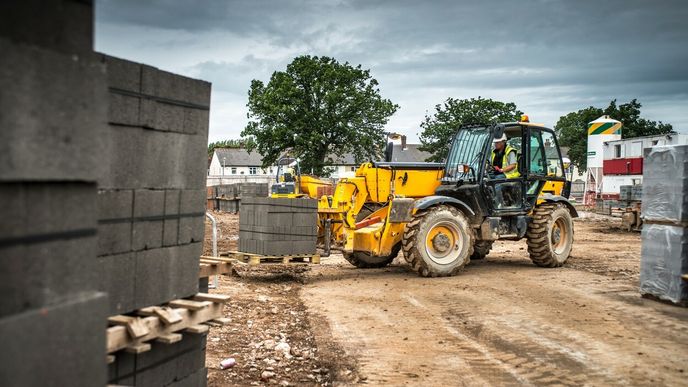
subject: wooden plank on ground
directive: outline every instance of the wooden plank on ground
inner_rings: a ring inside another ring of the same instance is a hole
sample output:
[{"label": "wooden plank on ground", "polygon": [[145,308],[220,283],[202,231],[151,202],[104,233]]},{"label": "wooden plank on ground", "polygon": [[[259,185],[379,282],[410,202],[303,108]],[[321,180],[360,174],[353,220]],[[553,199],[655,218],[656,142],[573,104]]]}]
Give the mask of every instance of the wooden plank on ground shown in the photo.
[{"label": "wooden plank on ground", "polygon": [[153,307],[148,307],[137,310],[137,314],[144,316],[158,316],[166,324],[172,324],[180,322],[182,318],[175,310],[169,307],[163,307],[155,306]]}]

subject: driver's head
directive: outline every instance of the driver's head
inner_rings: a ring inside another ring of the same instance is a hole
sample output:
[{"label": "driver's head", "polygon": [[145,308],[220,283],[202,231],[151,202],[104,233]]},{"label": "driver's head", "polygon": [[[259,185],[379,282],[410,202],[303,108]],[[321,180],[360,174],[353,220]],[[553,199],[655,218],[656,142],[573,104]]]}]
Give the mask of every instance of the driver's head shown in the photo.
[{"label": "driver's head", "polygon": [[499,151],[501,151],[505,148],[506,144],[507,138],[505,134],[503,134],[500,138],[496,138],[493,140],[494,148]]}]

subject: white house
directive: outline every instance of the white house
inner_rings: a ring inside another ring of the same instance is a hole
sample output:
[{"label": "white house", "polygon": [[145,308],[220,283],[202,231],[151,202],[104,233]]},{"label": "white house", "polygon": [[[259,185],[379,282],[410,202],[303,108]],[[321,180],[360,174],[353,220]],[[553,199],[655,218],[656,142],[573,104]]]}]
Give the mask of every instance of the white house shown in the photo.
[{"label": "white house", "polygon": [[274,175],[275,171],[275,167],[262,168],[262,157],[256,150],[250,153],[243,148],[216,148],[211,160],[208,174],[211,176],[239,176],[243,175],[247,176],[254,175]]}]

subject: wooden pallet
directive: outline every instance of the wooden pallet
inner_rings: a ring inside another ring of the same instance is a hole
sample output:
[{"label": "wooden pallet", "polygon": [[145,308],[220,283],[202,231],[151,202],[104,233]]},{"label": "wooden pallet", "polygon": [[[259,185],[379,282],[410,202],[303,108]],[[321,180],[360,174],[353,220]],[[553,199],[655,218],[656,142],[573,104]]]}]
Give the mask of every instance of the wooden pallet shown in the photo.
[{"label": "wooden pallet", "polygon": [[183,334],[201,334],[208,331],[209,325],[223,325],[229,322],[222,314],[223,306],[231,297],[224,295],[199,293],[190,298],[174,300],[163,306],[153,306],[140,309],[136,311],[131,315],[118,315],[110,317],[108,321],[111,326],[107,328],[106,334],[108,363],[114,362],[115,357],[114,353],[122,350],[133,353],[142,353],[150,350],[153,341],[165,344],[170,344],[180,341]]},{"label": "wooden pallet", "polygon": [[218,275],[231,275],[234,271],[234,266],[240,264],[237,260],[225,257],[201,256],[200,259],[200,263],[199,278],[203,278]]},{"label": "wooden pallet", "polygon": [[310,264],[320,264],[320,254],[279,255],[264,255],[234,251],[230,251],[226,252],[220,253],[221,256],[225,256],[234,259],[238,262],[248,264],[249,266],[253,266],[263,264],[290,264],[294,265],[303,264],[301,265]]}]

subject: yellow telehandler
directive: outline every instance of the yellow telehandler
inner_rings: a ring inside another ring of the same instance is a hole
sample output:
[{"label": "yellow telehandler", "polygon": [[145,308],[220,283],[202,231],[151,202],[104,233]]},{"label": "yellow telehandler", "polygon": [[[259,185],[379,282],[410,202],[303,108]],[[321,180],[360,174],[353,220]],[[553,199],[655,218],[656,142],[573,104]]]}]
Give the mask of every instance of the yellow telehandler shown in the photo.
[{"label": "yellow telehandler", "polygon": [[[577,211],[567,199],[570,190],[556,137],[552,130],[523,120],[519,122],[461,127],[455,135],[445,163],[365,163],[358,169],[354,178],[340,180],[333,195],[320,197],[318,209],[321,241],[326,249],[333,247],[340,250],[348,261],[361,268],[386,266],[402,249],[406,259],[421,276],[453,276],[472,259],[482,259],[488,254],[494,241],[499,239],[518,240],[526,237],[530,259],[538,266],[555,267],[563,265],[570,255],[573,241],[573,217],[577,217]],[[492,163],[492,143],[503,136],[507,138],[508,147],[517,151],[517,177],[507,179],[496,175]]]}]

